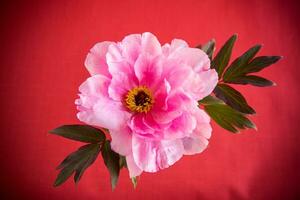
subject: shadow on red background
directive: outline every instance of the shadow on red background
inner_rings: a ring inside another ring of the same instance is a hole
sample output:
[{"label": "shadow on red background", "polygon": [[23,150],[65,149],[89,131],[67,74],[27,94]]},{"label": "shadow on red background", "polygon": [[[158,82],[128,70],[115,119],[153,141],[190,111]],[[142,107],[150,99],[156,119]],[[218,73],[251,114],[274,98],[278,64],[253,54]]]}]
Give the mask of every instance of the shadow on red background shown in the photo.
[{"label": "shadow on red background", "polygon": [[[299,185],[300,176],[299,133],[299,54],[299,6],[296,1],[199,1],[195,0],[173,1],[124,1],[109,0],[103,1],[9,1],[1,3],[1,84],[1,167],[0,198],[5,199],[140,199],[201,199],[205,200],[224,199],[236,200],[295,199],[300,198]],[[250,87],[238,87],[256,109],[258,114],[252,118],[258,127],[258,132],[248,130],[239,135],[233,135],[223,130],[213,123],[214,130],[209,149],[200,155],[185,157],[170,168],[155,174],[144,173],[139,181],[137,190],[133,190],[126,171],[122,171],[117,189],[111,193],[109,182],[109,176],[100,158],[88,171],[77,187],[70,181],[59,188],[53,188],[52,184],[56,176],[55,166],[69,153],[77,148],[80,144],[49,135],[47,131],[61,124],[78,123],[74,104],[79,84],[87,78],[88,74],[83,65],[87,52],[97,41],[110,40],[117,41],[126,35],[132,33],[139,33],[149,31],[157,35],[162,43],[168,42],[175,38],[183,38],[193,46],[214,37],[217,41],[218,47],[234,32],[240,36],[232,56],[237,56],[256,43],[264,43],[262,54],[271,55],[283,55],[284,59],[273,67],[262,72],[263,75],[277,82],[278,86],[266,89]]]}]

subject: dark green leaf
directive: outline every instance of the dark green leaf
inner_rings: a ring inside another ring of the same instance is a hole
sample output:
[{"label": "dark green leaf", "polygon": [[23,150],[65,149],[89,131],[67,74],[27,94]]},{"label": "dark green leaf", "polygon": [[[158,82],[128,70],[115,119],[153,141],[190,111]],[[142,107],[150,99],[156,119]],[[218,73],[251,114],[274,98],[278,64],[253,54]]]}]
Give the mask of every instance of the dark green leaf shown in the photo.
[{"label": "dark green leaf", "polygon": [[245,68],[243,71],[245,73],[243,74],[250,73],[258,72],[267,67],[275,63],[281,59],[283,57],[279,56],[261,56],[254,58]]},{"label": "dark green leaf", "polygon": [[246,51],[245,53],[233,61],[224,74],[223,79],[226,80],[230,80],[231,77],[235,77],[240,75],[243,74],[243,71],[246,66],[255,55],[257,54],[261,47],[261,45],[255,45],[255,46]]},{"label": "dark green leaf", "polygon": [[90,143],[96,143],[101,142],[105,140],[105,134],[99,129],[95,128],[91,126],[85,125],[64,125],[50,131],[50,133],[64,137],[70,139],[83,142]]},{"label": "dark green leaf", "polygon": [[67,166],[72,164],[73,163],[77,163],[81,161],[83,157],[84,157],[89,153],[90,149],[89,147],[92,147],[88,144],[86,145],[85,145],[81,147],[76,151],[68,155],[60,164],[56,169],[58,170],[63,168]]},{"label": "dark green leaf", "polygon": [[204,108],[205,110],[211,118],[223,128],[234,133],[236,133],[240,131],[238,129],[252,128],[256,129],[256,126],[243,114],[233,109],[227,105],[225,104],[213,104],[209,105],[206,105]]},{"label": "dark green leaf", "polygon": [[123,167],[127,168],[126,157],[124,156],[119,155],[120,159],[119,157],[119,164],[121,170]]},{"label": "dark green leaf", "polygon": [[208,56],[210,59],[211,61],[213,54],[213,53],[215,50],[215,40],[213,39],[209,41],[202,47],[201,48]]},{"label": "dark green leaf", "polygon": [[58,169],[62,169],[61,170],[57,177],[55,181],[54,186],[58,186],[65,182],[75,171],[76,173],[74,178],[75,182],[78,182],[81,176],[86,169],[88,167],[92,164],[97,157],[98,154],[100,150],[100,145],[98,144],[88,144],[81,147],[75,152],[71,153],[58,167]]},{"label": "dark green leaf", "polygon": [[229,81],[228,82],[228,83],[241,84],[246,85],[244,84],[249,84],[254,86],[263,87],[272,86],[276,85],[275,83],[271,81],[261,77],[253,75],[247,75],[249,76],[245,76],[237,77]]},{"label": "dark green leaf", "polygon": [[213,96],[210,95],[206,97],[199,101],[198,103],[204,105],[219,104],[223,104],[225,103],[221,100]]},{"label": "dark green leaf", "polygon": [[137,184],[137,177],[132,177],[131,179],[134,189],[136,188]]},{"label": "dark green leaf", "polygon": [[230,86],[226,84],[218,84],[214,91],[214,92],[216,96],[217,97],[225,102],[226,104],[239,111],[246,114],[253,114],[255,113],[254,109],[249,106],[246,100],[241,93],[236,90]]},{"label": "dark green leaf", "polygon": [[78,183],[84,173],[86,169],[94,163],[98,156],[101,148],[100,149],[100,145],[95,145],[95,146],[89,154],[88,157],[85,162],[83,162],[77,167],[76,172],[74,176],[74,179],[75,183]]},{"label": "dark green leaf", "polygon": [[116,186],[118,180],[120,168],[119,161],[119,154],[115,153],[111,148],[110,143],[110,141],[105,141],[105,142],[102,149],[102,156],[104,160],[104,162],[109,171],[111,179],[111,184],[113,190]]},{"label": "dark green leaf", "polygon": [[229,39],[223,46],[213,60],[211,64],[212,68],[215,68],[218,73],[219,78],[221,78],[222,75],[224,70],[228,64],[231,56],[233,46],[237,38],[237,36],[236,34],[232,36]]},{"label": "dark green leaf", "polygon": [[71,166],[66,167],[60,171],[55,181],[54,186],[55,187],[59,186],[65,182],[74,172],[74,166],[69,165]]}]

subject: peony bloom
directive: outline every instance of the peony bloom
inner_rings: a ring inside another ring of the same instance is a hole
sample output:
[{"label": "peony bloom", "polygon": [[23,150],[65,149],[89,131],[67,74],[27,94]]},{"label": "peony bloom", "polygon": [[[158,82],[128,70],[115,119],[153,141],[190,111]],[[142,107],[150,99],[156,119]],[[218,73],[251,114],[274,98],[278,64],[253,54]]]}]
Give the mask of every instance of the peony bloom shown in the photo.
[{"label": "peony bloom", "polygon": [[95,45],[87,56],[85,64],[91,75],[79,88],[80,93],[76,103],[79,112],[77,116],[79,120],[88,124],[108,128],[112,138],[111,145],[113,150],[126,157],[130,177],[138,176],[143,172],[154,172],[171,166],[183,156],[202,152],[207,147],[211,132],[210,119],[206,113],[198,107],[197,101],[210,94],[215,87],[218,79],[217,74],[210,66],[210,60],[204,52],[196,48],[190,48],[184,40],[175,39],[169,44],[161,45],[154,34],[148,33],[129,35],[120,42],[102,42]]}]

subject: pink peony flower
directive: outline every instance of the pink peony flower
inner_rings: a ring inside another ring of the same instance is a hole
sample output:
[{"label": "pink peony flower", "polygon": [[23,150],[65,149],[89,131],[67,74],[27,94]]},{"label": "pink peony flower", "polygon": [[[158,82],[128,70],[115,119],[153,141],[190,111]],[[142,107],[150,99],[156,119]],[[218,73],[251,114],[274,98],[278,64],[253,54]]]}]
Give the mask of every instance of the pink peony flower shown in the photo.
[{"label": "pink peony flower", "polygon": [[108,128],[112,138],[111,145],[113,150],[126,157],[130,177],[138,176],[143,172],[154,172],[171,166],[183,156],[202,152],[207,147],[211,132],[210,119],[206,113],[198,107],[197,101],[210,94],[217,84],[217,73],[210,66],[210,60],[204,52],[196,48],[190,48],[184,40],[175,39],[169,44],[161,45],[154,34],[148,33],[129,35],[120,42],[102,42],[95,45],[87,56],[85,64],[91,75],[79,88],[80,93],[76,103],[79,112],[77,116],[79,120],[88,124]]}]

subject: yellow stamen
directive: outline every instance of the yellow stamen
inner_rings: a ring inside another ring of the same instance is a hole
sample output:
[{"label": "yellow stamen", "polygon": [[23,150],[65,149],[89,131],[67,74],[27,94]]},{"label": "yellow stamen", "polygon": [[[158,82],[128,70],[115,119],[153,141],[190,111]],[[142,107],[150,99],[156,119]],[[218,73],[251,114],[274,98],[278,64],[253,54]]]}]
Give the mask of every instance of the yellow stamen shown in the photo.
[{"label": "yellow stamen", "polygon": [[147,113],[151,108],[154,102],[151,92],[147,87],[143,86],[138,86],[140,87],[136,87],[130,90],[126,96],[125,101],[126,105],[131,111],[136,112],[143,112]]}]

